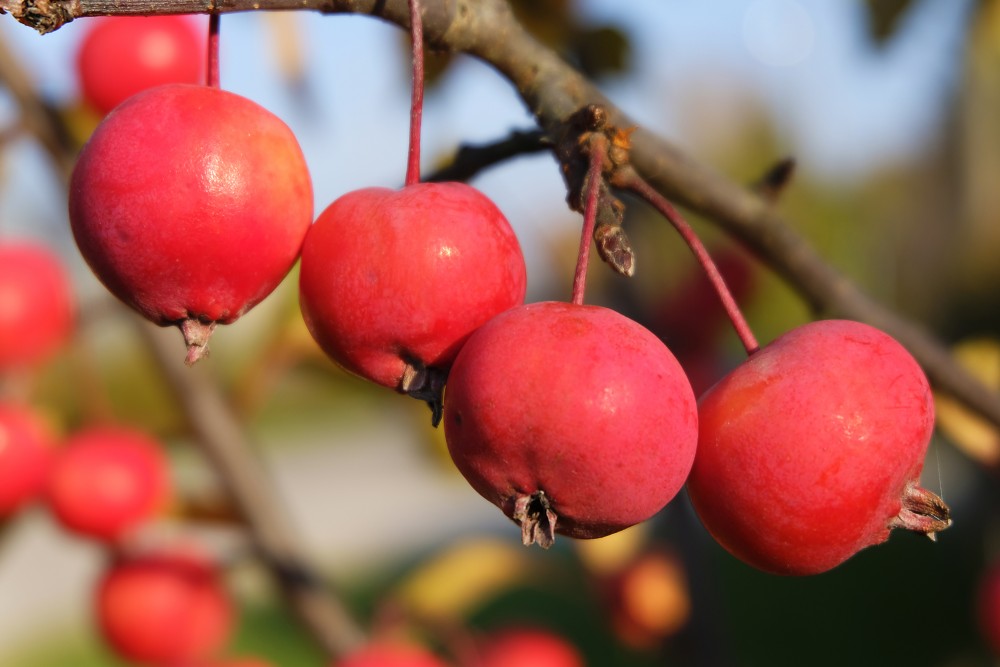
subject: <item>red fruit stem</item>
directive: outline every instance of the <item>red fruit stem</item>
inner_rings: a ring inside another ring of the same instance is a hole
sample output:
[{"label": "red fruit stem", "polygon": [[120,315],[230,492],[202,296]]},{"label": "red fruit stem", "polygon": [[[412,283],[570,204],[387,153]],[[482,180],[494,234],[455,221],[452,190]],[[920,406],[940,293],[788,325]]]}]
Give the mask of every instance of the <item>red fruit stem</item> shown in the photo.
[{"label": "red fruit stem", "polygon": [[219,13],[212,13],[209,17],[209,27],[207,57],[206,85],[215,88],[220,88],[220,69],[219,60],[220,42],[219,38],[220,34],[221,16]]},{"label": "red fruit stem", "polygon": [[423,30],[422,25],[422,19],[419,0],[408,0],[411,23],[412,61],[413,76],[412,83],[409,147],[405,185],[414,185],[420,181],[420,141],[424,88]]},{"label": "red fruit stem", "polygon": [[587,189],[587,196],[584,209],[584,218],[579,249],[572,290],[572,304],[583,305],[585,292],[590,249],[596,223],[597,206],[601,183],[604,158],[606,150],[605,142],[600,138],[596,138],[591,145],[586,185]]},{"label": "red fruit stem", "polygon": [[639,195],[665,216],[678,232],[689,247],[704,270],[718,295],[729,319],[749,356],[759,349],[759,345],[747,322],[714,262],[700,239],[690,225],[670,202],[633,171],[629,169],[630,175],[619,184]]}]

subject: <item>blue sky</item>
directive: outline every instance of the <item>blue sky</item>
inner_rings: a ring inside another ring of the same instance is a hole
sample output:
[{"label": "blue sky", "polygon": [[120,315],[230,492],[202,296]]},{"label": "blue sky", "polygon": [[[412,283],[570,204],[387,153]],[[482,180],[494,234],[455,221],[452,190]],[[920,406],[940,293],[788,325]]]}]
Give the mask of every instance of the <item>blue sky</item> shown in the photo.
[{"label": "blue sky", "polygon": [[[584,19],[621,25],[632,37],[634,73],[606,83],[606,92],[639,121],[697,152],[702,137],[692,119],[713,122],[711,132],[725,138],[725,128],[738,122],[743,94],[752,93],[776,119],[781,137],[806,171],[840,181],[864,178],[869,170],[917,152],[940,121],[960,64],[963,28],[973,1],[919,1],[894,40],[881,50],[872,49],[866,38],[861,2],[840,0],[631,0],[581,0]],[[340,194],[362,186],[401,184],[405,167],[409,85],[407,63],[399,51],[401,32],[369,17],[296,15],[309,65],[307,73],[313,104],[305,106],[286,89],[272,61],[267,23],[261,14],[226,15],[223,20],[222,85],[262,103],[287,121],[300,138],[314,178],[317,212]],[[424,134],[425,165],[461,141],[489,141],[532,122],[510,85],[482,63],[464,58],[426,102]],[[503,165],[475,182],[501,205],[524,240],[579,221],[565,209],[563,185],[551,157],[541,156]],[[43,158],[27,142],[16,147],[0,185],[0,230],[55,230],[65,223],[64,201],[53,194]],[[9,39],[46,93],[56,99],[71,100],[76,91],[70,60],[86,19],[42,38],[6,16],[0,18],[0,38]],[[11,104],[0,95],[0,121],[10,118]],[[529,263],[544,263],[528,247]]]}]

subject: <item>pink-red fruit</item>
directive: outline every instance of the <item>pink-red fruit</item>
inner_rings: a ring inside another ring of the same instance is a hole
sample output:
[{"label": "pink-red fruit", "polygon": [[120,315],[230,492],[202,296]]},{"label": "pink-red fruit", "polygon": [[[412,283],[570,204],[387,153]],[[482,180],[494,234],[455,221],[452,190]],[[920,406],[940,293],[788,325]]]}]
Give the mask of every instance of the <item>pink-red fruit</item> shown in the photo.
[{"label": "pink-red fruit", "polygon": [[708,391],[699,401],[700,434],[698,452],[688,485],[691,500],[706,529],[733,555],[761,570],[779,574],[800,575],[820,573],[835,567],[863,548],[886,541],[892,528],[901,527],[932,535],[949,525],[948,509],[938,497],[917,485],[934,422],[933,402],[928,383],[918,364],[898,342],[879,330],[858,322],[830,320],[800,326],[758,351]]},{"label": "pink-red fruit", "polygon": [[59,257],[47,248],[38,244],[25,242],[7,242],[0,245],[0,374],[6,370],[31,368],[48,360],[68,339],[72,331],[74,319],[74,303],[69,278]]},{"label": "pink-red fruit", "polygon": [[564,638],[546,629],[525,627],[504,629],[490,636],[483,642],[477,667],[585,667],[585,661],[577,648]]},{"label": "pink-red fruit", "polygon": [[96,617],[104,637],[117,654],[129,660],[148,665],[186,665],[207,659],[223,647],[230,635],[234,614],[233,606],[220,573],[215,566],[199,555],[185,552],[147,554],[115,561],[99,581],[96,598]]},{"label": "pink-red fruit", "polygon": [[42,492],[54,456],[55,444],[53,435],[40,416],[28,407],[9,403],[0,403],[0,520],[13,514],[27,503],[37,498]]},{"label": "pink-red fruit", "polygon": [[427,649],[417,645],[398,642],[376,642],[360,648],[343,659],[332,663],[331,667],[449,667],[443,661]]},{"label": "pink-red fruit", "polygon": [[975,614],[981,635],[996,657],[1000,655],[1000,563],[993,563],[982,575],[978,585]]},{"label": "pink-red fruit", "polygon": [[516,236],[500,210],[482,193],[462,183],[420,183],[397,190],[370,188],[344,194],[320,215],[308,233],[302,252],[300,286],[302,313],[308,328],[323,350],[344,369],[378,384],[423,398],[432,383],[428,373],[445,373],[467,336],[496,314],[523,302],[527,280],[524,261]]},{"label": "pink-red fruit", "polygon": [[69,203],[70,220],[77,245],[93,271],[111,292],[154,323],[181,327],[188,346],[190,364],[203,354],[214,325],[232,323],[277,287],[296,260],[312,218],[312,187],[304,157],[291,130],[278,118],[249,99],[215,88],[178,84],[152,88],[129,99],[104,119],[82,152],[72,175]]},{"label": "pink-red fruit", "polygon": [[144,433],[127,428],[102,426],[89,428],[72,435],[60,450],[49,476],[47,494],[49,507],[63,526],[81,535],[106,540],[113,540],[125,535],[163,510],[170,497],[170,480],[167,462],[157,442]]},{"label": "pink-red fruit", "polygon": [[168,15],[147,17],[105,17],[86,20],[87,30],[81,40],[77,54],[76,65],[81,95],[94,110],[103,115],[131,96],[149,88],[170,83],[201,84],[203,75],[207,32],[191,16]]},{"label": "pink-red fruit", "polygon": [[444,418],[448,448],[454,462],[473,488],[521,526],[524,544],[551,545],[555,533],[581,538],[598,538],[646,520],[662,509],[681,489],[694,458],[697,439],[697,414],[694,394],[677,361],[661,341],[635,322],[607,308],[545,301],[512,309],[491,320],[470,337],[453,364],[447,387]]}]

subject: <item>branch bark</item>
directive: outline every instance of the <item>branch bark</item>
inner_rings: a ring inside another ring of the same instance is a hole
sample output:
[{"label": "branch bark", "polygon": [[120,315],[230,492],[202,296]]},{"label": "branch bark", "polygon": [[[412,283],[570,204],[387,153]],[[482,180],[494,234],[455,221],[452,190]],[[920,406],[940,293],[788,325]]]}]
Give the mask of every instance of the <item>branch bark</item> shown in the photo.
[{"label": "branch bark", "polygon": [[[665,196],[709,218],[756,253],[758,257],[791,284],[818,314],[866,321],[895,337],[913,353],[937,389],[951,395],[1000,428],[1000,398],[956,364],[948,350],[922,327],[872,299],[822,258],[818,252],[763,198],[704,165],[659,136],[639,126],[633,136],[632,164],[644,179]],[[516,22],[505,0],[425,0],[423,11],[425,39],[433,47],[467,53],[484,60],[509,80],[555,146],[556,156],[563,161],[574,138],[570,117],[589,103],[602,106],[609,112],[609,122],[624,127],[636,125],[575,70],[530,35]],[[41,32],[48,32],[77,17],[118,14],[195,13],[301,9],[327,13],[350,13],[374,16],[408,28],[407,0],[147,0],[125,3],[114,0],[0,0],[0,9]]]}]

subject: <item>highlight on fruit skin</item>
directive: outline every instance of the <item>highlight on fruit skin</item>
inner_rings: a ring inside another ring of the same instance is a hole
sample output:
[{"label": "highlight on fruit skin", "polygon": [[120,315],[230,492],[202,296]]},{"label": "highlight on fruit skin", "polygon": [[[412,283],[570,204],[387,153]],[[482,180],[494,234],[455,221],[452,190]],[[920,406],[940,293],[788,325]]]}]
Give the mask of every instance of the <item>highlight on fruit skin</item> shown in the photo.
[{"label": "highlight on fruit skin", "polygon": [[896,340],[869,325],[843,320],[824,320],[797,327],[758,351],[704,394],[699,401],[700,432],[698,450],[687,486],[691,502],[708,532],[733,555],[756,568],[776,574],[805,575],[826,572],[866,547],[885,541],[893,528],[904,528],[932,536],[951,525],[948,508],[939,497],[919,486],[919,477],[934,425],[933,401],[926,377],[912,356]]},{"label": "highlight on fruit skin", "polygon": [[172,84],[149,89],[126,100],[103,120],[82,151],[72,174],[69,196],[69,216],[76,245],[94,273],[113,294],[156,325],[181,327],[188,348],[187,363],[194,363],[206,353],[209,336],[217,324],[231,324],[271,293],[293,267],[313,218],[312,184],[305,158],[291,129],[278,117],[247,98],[220,89],[194,85]]},{"label": "highlight on fruit skin", "polygon": [[460,351],[449,376],[444,415],[447,444],[455,465],[475,490],[521,526],[523,544],[552,545],[556,533],[577,538],[598,538],[647,520],[662,509],[681,490],[695,456],[698,422],[695,398],[687,378],[668,348],[644,327],[608,308],[543,301],[505,311],[475,332]]}]

